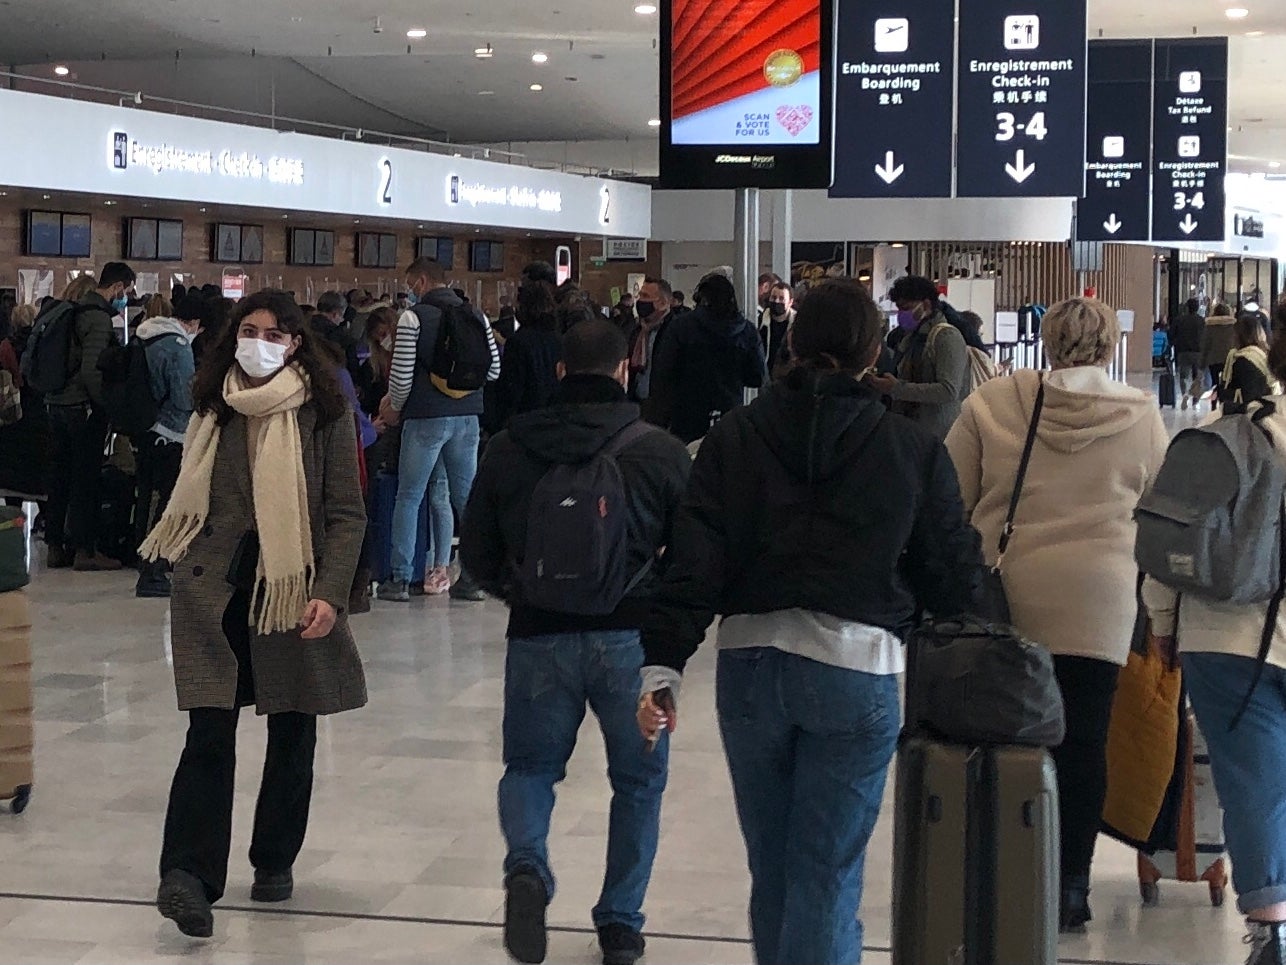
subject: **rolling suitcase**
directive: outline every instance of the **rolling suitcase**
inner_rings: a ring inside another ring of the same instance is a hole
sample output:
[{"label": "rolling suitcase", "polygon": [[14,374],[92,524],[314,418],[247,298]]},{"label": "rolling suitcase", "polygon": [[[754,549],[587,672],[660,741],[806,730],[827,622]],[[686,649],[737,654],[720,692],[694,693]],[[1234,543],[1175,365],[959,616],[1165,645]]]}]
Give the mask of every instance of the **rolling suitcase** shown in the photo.
[{"label": "rolling suitcase", "polygon": [[1056,777],[1051,756],[1041,748],[1010,746],[964,747],[913,736],[903,739],[897,761],[893,910],[893,965],[1055,965],[1057,958],[1059,880],[1059,827]]},{"label": "rolling suitcase", "polygon": [[1208,885],[1211,905],[1223,907],[1229,879],[1223,830],[1223,814],[1212,777],[1207,743],[1190,712],[1182,716],[1181,749],[1191,748],[1180,763],[1179,777],[1183,783],[1177,818],[1177,850],[1161,850],[1150,855],[1140,852],[1138,856],[1138,874],[1141,893],[1145,907],[1154,907],[1160,903],[1160,881],[1167,880],[1191,883],[1204,882]]},{"label": "rolling suitcase", "polygon": [[[390,579],[392,575],[391,557],[392,549],[393,516],[397,498],[398,478],[394,473],[378,472],[371,483],[370,535],[373,540],[371,556],[372,576],[377,583]],[[425,578],[428,538],[428,515],[429,501],[427,495],[421,505],[419,529],[413,562],[411,582],[422,584]]]},{"label": "rolling suitcase", "polygon": [[1168,368],[1160,375],[1159,392],[1159,403],[1161,408],[1175,408],[1177,404],[1176,378],[1172,368]]}]

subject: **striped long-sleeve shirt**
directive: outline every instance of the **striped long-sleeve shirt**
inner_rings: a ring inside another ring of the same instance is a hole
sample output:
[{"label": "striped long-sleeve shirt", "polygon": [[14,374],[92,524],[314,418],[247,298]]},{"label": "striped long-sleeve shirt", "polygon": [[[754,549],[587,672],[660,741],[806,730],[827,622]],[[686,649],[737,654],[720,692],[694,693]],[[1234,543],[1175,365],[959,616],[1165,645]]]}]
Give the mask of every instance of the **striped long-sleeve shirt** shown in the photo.
[{"label": "striped long-sleeve shirt", "polygon": [[[391,406],[396,411],[401,412],[409,399],[414,383],[419,356],[420,317],[413,309],[402,314],[397,327],[392,363],[390,369],[389,394]],[[501,366],[499,349],[488,324],[488,337],[492,361],[487,377],[489,381],[495,381],[500,377]],[[480,324],[487,324],[484,320],[480,319]]]}]

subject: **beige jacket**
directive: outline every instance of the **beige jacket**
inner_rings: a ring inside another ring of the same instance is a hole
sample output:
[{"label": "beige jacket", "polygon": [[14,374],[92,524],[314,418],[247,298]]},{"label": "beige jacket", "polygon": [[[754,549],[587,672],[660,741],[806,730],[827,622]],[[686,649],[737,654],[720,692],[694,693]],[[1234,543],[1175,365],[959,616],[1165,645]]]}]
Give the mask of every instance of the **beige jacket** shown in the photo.
[{"label": "beige jacket", "polygon": [[[1183,653],[1215,653],[1257,659],[1269,603],[1245,605],[1226,604],[1203,600],[1191,595],[1184,596],[1176,614],[1177,597],[1173,591],[1149,578],[1144,585],[1144,597],[1156,635],[1173,635],[1178,615],[1177,643]],[[1266,418],[1262,424],[1268,429],[1278,452],[1286,452],[1286,398],[1273,398],[1279,412]],[[1268,660],[1273,666],[1286,668],[1286,608],[1278,618]]]},{"label": "beige jacket", "polygon": [[[1037,440],[1015,522],[1015,533],[1002,569],[1015,626],[1028,637],[1047,646],[1056,655],[1087,657],[1125,665],[1137,613],[1134,508],[1165,457],[1169,439],[1153,397],[1110,380],[1100,368],[1075,368],[1046,375],[1046,399]],[[1024,371],[984,384],[970,396],[946,443],[959,475],[965,508],[982,537],[987,560],[994,563],[1040,381],[1037,372]]]}]

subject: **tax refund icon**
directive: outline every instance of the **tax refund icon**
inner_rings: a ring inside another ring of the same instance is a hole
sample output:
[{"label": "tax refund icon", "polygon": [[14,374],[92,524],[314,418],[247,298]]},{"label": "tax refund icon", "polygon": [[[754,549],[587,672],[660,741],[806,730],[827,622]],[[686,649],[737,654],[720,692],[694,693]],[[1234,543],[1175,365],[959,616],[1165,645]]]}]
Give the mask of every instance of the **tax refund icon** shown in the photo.
[{"label": "tax refund icon", "polygon": [[882,18],[875,21],[874,50],[880,53],[906,53],[909,48],[909,20],[905,18]]},{"label": "tax refund icon", "polygon": [[1040,44],[1040,17],[1036,15],[1014,15],[1006,17],[1004,24],[1004,40],[1006,49],[1015,50],[1036,50]]}]

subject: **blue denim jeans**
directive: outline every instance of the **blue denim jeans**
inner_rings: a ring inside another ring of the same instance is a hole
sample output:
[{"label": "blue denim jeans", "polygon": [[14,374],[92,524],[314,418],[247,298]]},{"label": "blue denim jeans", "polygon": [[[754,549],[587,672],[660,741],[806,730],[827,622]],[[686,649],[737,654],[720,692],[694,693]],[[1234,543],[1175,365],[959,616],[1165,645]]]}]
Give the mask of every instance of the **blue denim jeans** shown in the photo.
[{"label": "blue denim jeans", "polygon": [[756,961],[761,965],[850,965],[861,962],[863,931],[857,915],[862,895],[866,850],[881,807],[888,768],[894,752],[900,717],[897,678],[842,669],[769,648],[721,651],[717,671],[717,710],[752,880],[750,919]]},{"label": "blue denim jeans", "polygon": [[1184,677],[1197,719],[1208,744],[1214,781],[1224,813],[1224,829],[1240,911],[1244,914],[1286,901],[1286,670],[1267,665],[1246,713],[1234,732],[1228,729],[1244,699],[1255,673],[1253,658],[1211,653],[1184,653],[1183,658]]},{"label": "blue denim jeans", "polygon": [[454,534],[454,521],[451,515],[452,507],[462,518],[476,474],[479,439],[479,423],[476,416],[454,416],[411,420],[403,424],[399,462],[398,491],[393,523],[391,567],[393,580],[409,582],[412,573],[421,504],[426,495],[440,501],[444,490],[440,484],[430,488],[430,480],[440,459],[445,473],[449,502],[440,505],[435,501],[430,513],[435,562],[445,556],[449,561],[449,550]]},{"label": "blue denim jeans", "polygon": [[599,722],[606,745],[609,781],[612,786],[605,881],[592,917],[596,926],[617,923],[641,930],[645,921],[641,912],[657,848],[661,802],[668,774],[668,738],[664,736],[651,752],[639,732],[636,718],[643,654],[637,631],[552,635],[508,641],[503,732],[505,773],[499,785],[499,819],[509,850],[503,867],[507,875],[521,869],[539,874],[551,899],[555,889],[547,843],[557,784],[563,780],[588,703]]}]

